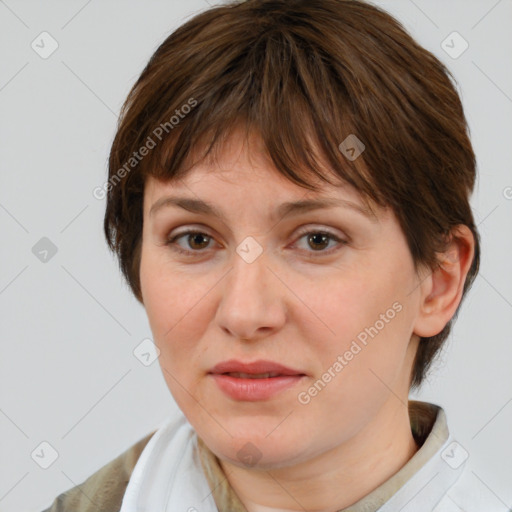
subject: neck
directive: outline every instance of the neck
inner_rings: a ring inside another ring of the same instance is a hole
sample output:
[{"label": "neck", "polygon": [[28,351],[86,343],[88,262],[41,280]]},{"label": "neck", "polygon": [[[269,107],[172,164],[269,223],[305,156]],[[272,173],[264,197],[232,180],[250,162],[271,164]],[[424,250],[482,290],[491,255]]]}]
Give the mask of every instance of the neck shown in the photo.
[{"label": "neck", "polygon": [[401,469],[418,450],[411,431],[408,410],[401,402],[396,408],[396,398],[393,406],[395,410],[391,412],[384,407],[378,415],[355,436],[346,442],[303,463],[294,466],[270,470],[259,470],[243,468],[224,461],[220,462],[230,484],[249,512],[300,511],[307,510],[313,512],[337,512],[357,502],[382,484]]}]

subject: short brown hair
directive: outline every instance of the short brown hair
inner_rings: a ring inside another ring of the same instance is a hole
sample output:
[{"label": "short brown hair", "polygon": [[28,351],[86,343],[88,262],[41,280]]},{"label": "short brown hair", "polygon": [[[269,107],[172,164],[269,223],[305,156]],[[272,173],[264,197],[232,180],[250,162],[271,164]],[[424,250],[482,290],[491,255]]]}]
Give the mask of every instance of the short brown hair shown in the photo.
[{"label": "short brown hair", "polygon": [[[463,298],[476,276],[480,259],[479,238],[469,202],[476,176],[476,162],[462,105],[451,74],[435,56],[415,42],[398,21],[380,8],[359,0],[247,0],[219,6],[198,14],[174,31],[156,50],[124,102],[110,156],[104,231],[109,247],[117,254],[122,272],[137,299],[142,302],[139,272],[142,232],[144,187],[147,175],[166,181],[182,178],[192,165],[185,165],[193,151],[206,146],[205,157],[240,124],[257,132],[277,170],[291,181],[310,190],[317,190],[313,182],[317,178],[333,184],[318,165],[322,160],[332,171],[332,176],[355,187],[364,199],[393,209],[404,233],[416,266],[427,265],[434,270],[439,263],[437,258],[454,226],[466,224],[475,238],[475,255],[465,282]],[[411,375],[411,387],[418,387],[450,331],[451,320],[438,335],[421,339]],[[352,133],[365,144],[365,151],[355,160],[346,157],[338,146]]]}]

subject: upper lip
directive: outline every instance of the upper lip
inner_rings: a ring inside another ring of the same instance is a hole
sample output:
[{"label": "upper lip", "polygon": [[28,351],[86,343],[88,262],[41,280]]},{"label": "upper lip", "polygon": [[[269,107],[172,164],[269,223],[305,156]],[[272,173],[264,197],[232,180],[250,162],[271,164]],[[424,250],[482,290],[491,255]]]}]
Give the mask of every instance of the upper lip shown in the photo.
[{"label": "upper lip", "polygon": [[219,374],[235,372],[252,374],[273,373],[277,373],[281,375],[304,375],[304,373],[299,370],[293,369],[272,361],[263,360],[259,360],[252,362],[244,362],[232,359],[220,363],[214,366],[209,373]]}]

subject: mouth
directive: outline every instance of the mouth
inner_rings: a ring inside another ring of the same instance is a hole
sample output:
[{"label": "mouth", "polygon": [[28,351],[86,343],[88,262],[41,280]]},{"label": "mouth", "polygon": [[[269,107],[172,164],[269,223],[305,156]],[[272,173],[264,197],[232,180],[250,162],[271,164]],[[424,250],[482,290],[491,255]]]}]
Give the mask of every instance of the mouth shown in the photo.
[{"label": "mouth", "polygon": [[279,377],[284,376],[277,372],[271,372],[255,374],[238,372],[225,372],[220,375],[227,375],[231,377],[239,378],[244,379],[263,379]]},{"label": "mouth", "polygon": [[305,375],[301,370],[294,369],[273,361],[263,360],[259,360],[252,362],[245,362],[232,359],[220,363],[213,367],[209,372],[213,374],[228,374],[231,376],[241,378],[271,378],[280,376]]},{"label": "mouth", "polygon": [[238,401],[256,401],[267,400],[285,390],[297,385],[307,375],[303,372],[271,361],[257,361],[249,363],[233,360],[217,364],[209,373],[213,378],[220,390],[232,399]]}]

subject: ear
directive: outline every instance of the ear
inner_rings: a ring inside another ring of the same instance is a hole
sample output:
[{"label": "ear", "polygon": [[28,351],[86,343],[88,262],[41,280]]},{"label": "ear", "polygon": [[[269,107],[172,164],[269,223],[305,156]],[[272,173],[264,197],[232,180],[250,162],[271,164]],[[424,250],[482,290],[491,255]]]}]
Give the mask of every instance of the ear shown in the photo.
[{"label": "ear", "polygon": [[464,225],[458,225],[451,231],[449,244],[444,252],[438,254],[439,266],[428,274],[422,281],[420,285],[420,310],[412,331],[420,337],[430,337],[438,334],[453,317],[460,303],[467,274],[473,260],[475,243],[473,235],[469,228]]}]

